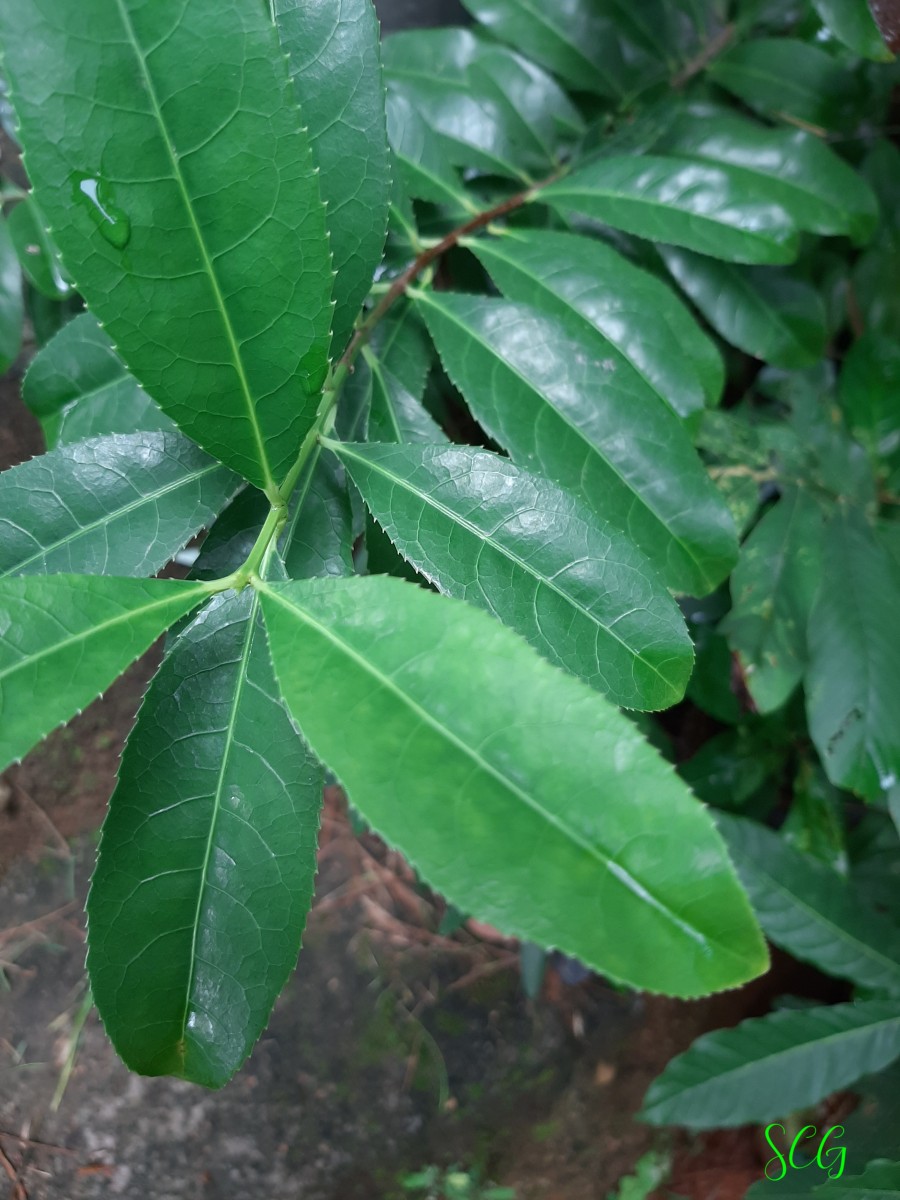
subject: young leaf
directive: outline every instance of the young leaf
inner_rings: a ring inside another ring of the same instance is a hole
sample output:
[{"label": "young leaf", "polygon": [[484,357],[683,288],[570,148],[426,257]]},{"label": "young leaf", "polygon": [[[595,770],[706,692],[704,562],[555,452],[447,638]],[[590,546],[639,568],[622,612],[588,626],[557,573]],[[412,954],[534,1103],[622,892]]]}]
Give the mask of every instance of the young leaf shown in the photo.
[{"label": "young leaf", "polygon": [[57,726],[71,718],[109,686],[130,663],[140,656],[165,630],[201,603],[208,593],[207,586],[168,580],[135,580],[101,577],[59,575],[0,579],[0,770],[17,760]]},{"label": "young leaf", "polygon": [[602,691],[617,704],[630,708],[661,709],[682,699],[693,664],[692,647],[680,612],[645,557],[620,532],[598,520],[577,496],[489,452],[459,447],[330,444],[344,463],[377,521],[414,569],[446,593],[485,608],[524,637],[547,658]]},{"label": "young leaf", "polygon": [[823,536],[823,520],[820,508],[803,488],[788,488],[777,505],[767,512],[743,545],[740,558],[731,578],[732,610],[722,627],[741,659],[746,684],[759,712],[772,712],[783,705],[801,681],[806,663],[807,624],[821,579]]},{"label": "young leaf", "polygon": [[728,342],[754,357],[775,366],[793,369],[811,366],[823,357],[828,339],[827,318],[824,303],[819,293],[813,286],[789,271],[770,267],[749,267],[729,264],[681,249],[660,246],[660,252],[671,274],[715,330]]},{"label": "young leaf", "polygon": [[32,360],[22,385],[22,399],[41,421],[49,446],[64,445],[107,434],[130,434],[137,430],[177,432],[177,427],[147,395],[117,356],[109,338],[91,315],[84,313],[69,321]]},{"label": "young leaf", "polygon": [[832,975],[849,979],[859,987],[882,990],[900,996],[900,932],[894,922],[874,910],[830,868],[792,847],[781,836],[757,823],[724,814],[716,814],[716,822],[724,838],[765,933],[774,943],[794,956]]},{"label": "young leaf", "polygon": [[255,590],[216,595],[173,640],[130,734],[105,825],[88,903],[90,939],[88,966],[94,999],[109,1036],[129,1068],[147,1075],[173,1074],[208,1087],[222,1087],[247,1057],[298,957],[301,934],[312,898],[323,774],[289,719],[275,683]]},{"label": "young leaf", "polygon": [[313,420],[326,371],[330,336],[332,276],[322,201],[294,93],[266,4],[236,0],[78,0],[60,0],[49,9],[39,0],[27,0],[0,11],[0,35],[30,176],[67,268],[133,374],[172,418],[209,452],[270,493],[281,482]]},{"label": "young leaf", "polygon": [[809,622],[809,667],[806,679],[807,711],[811,735],[832,782],[875,801],[894,786],[900,776],[900,643],[896,635],[896,599],[900,591],[900,566],[876,537],[863,516],[850,508],[827,526],[821,587]]},{"label": "young leaf", "polygon": [[0,373],[4,373],[16,359],[21,348],[24,311],[22,289],[22,274],[6,221],[0,218]]},{"label": "young leaf", "polygon": [[368,293],[384,247],[391,190],[390,168],[380,59],[378,22],[370,0],[285,0],[271,0],[281,43],[289,57],[290,69],[319,173],[319,188],[326,207],[335,278],[332,355],[339,358],[349,340],[357,316]]},{"label": "young leaf", "polygon": [[730,514],[695,453],[681,421],[662,403],[642,405],[630,390],[620,388],[616,362],[598,359],[593,344],[580,338],[559,318],[519,305],[482,297],[419,293],[420,305],[448,372],[486,431],[508,450],[519,465],[530,467],[583,496],[600,516],[626,533],[656,566],[668,587],[699,596],[712,590],[732,568],[737,556],[736,534]]},{"label": "young leaf", "polygon": [[618,980],[652,990],[692,996],[752,977],[765,967],[765,949],[709,817],[627,719],[597,693],[545,662],[511,631],[471,607],[388,577],[263,585],[262,601],[278,680],[287,704],[316,754],[336,773],[362,815],[452,901],[513,936],[561,949]]},{"label": "young leaf", "polygon": [[770,199],[785,209],[798,228],[823,235],[847,235],[860,245],[870,240],[878,221],[878,205],[875,195],[863,176],[841,159],[821,138],[800,129],[775,129],[750,120],[722,106],[705,104],[690,107],[664,134],[665,152],[696,157],[717,164],[727,164],[734,181],[745,177],[756,187],[763,186]]},{"label": "young leaf", "polygon": [[75,573],[136,576],[154,575],[199,531],[211,523],[240,487],[240,478],[214,460],[178,432],[112,435],[52,451],[0,474],[0,575]]},{"label": "young leaf", "polygon": [[[661,400],[685,418],[720,400],[724,384],[724,369],[719,352],[675,294],[653,275],[636,267],[601,241],[565,233],[517,230],[500,239],[472,239],[465,244],[481,260],[507,298],[575,321],[578,328],[600,334],[604,355],[613,357],[620,380],[630,376],[635,393]],[[654,320],[648,328],[647,311],[654,313]]]},{"label": "young leaf", "polygon": [[690,158],[646,155],[609,157],[583,167],[540,191],[540,199],[565,213],[574,211],[652,241],[670,243],[729,261],[764,264],[782,264],[794,261],[798,247],[797,228],[789,213],[774,200],[762,183],[728,167]]},{"label": "young leaf", "polygon": [[849,1086],[865,1075],[883,1069],[900,1057],[900,1014],[896,1001],[870,1001],[792,1011],[785,1010],[745,1021],[736,1027],[703,1035],[686,1052],[675,1058],[649,1089],[640,1117],[653,1124],[674,1124],[692,1129],[736,1126],[771,1120],[817,1103],[835,1091]]}]

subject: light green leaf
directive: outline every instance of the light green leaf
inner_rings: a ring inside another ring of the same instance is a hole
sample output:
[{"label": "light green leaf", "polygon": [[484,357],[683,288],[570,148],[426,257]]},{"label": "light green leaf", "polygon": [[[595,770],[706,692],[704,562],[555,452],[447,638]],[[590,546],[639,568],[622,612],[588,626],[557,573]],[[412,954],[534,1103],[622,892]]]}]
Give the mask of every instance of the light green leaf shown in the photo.
[{"label": "light green leaf", "polygon": [[22,288],[22,273],[6,220],[0,219],[0,374],[5,373],[18,356],[21,347],[24,310]]},{"label": "light green leaf", "polygon": [[[517,230],[500,239],[472,239],[465,243],[479,258],[507,297],[575,321],[577,329],[599,333],[604,354],[614,358],[621,383],[629,378],[636,393],[661,399],[685,419],[720,399],[724,385],[724,369],[719,352],[675,294],[653,275],[636,267],[599,240],[544,230]],[[653,311],[654,320],[648,327],[647,311]]]},{"label": "light green leaf", "polygon": [[526,638],[543,655],[603,692],[617,704],[630,708],[661,709],[682,699],[694,661],[683,618],[649,562],[619,531],[599,521],[577,496],[490,453],[461,447],[358,445],[329,443],[344,463],[377,521],[412,567],[444,592],[484,608]]},{"label": "light green leaf", "polygon": [[555,0],[552,5],[539,0],[464,0],[465,7],[495,36],[516,46],[524,53],[558,75],[573,88],[620,100],[643,84],[657,82],[666,76],[665,67],[633,32],[617,19],[617,15],[604,10],[591,0]]},{"label": "light green leaf", "polygon": [[825,131],[852,129],[864,113],[864,104],[854,75],[821,47],[790,37],[745,40],[710,64],[706,72],[713,81],[759,112]]},{"label": "light green leaf", "polygon": [[828,339],[826,310],[821,295],[813,286],[788,270],[769,267],[750,267],[733,265],[677,248],[660,247],[660,252],[671,274],[715,330],[728,342],[752,356],[774,366],[794,369],[813,365],[823,357]]},{"label": "light green leaf", "polygon": [[870,1001],[799,1010],[784,1010],[742,1022],[738,1027],[703,1035],[687,1051],[673,1060],[648,1091],[640,1117],[653,1124],[673,1124],[693,1129],[731,1127],[774,1119],[810,1106],[867,1075],[888,1066],[900,1056],[900,1009],[896,1001]]},{"label": "light green leaf", "polygon": [[276,671],[286,702],[316,754],[333,770],[364,817],[451,901],[512,936],[560,949],[618,980],[652,990],[690,996],[732,985],[765,969],[766,952],[709,817],[630,722],[600,695],[546,663],[502,624],[464,604],[388,577],[263,585],[262,601]]},{"label": "light green leaf", "polygon": [[604,158],[574,172],[539,192],[541,200],[564,212],[574,211],[651,241],[670,243],[730,261],[765,264],[782,264],[794,261],[798,247],[797,227],[790,214],[772,197],[762,183],[727,166],[691,158],[647,155]]},{"label": "light green leaf", "polygon": [[90,314],[82,314],[67,323],[33,359],[23,381],[22,398],[42,423],[49,446],[65,445],[106,434],[130,434],[137,430],[177,432],[177,427],[147,395],[117,356],[109,338]]},{"label": "light green leaf", "polygon": [[841,159],[821,138],[800,129],[773,128],[746,118],[721,105],[691,105],[664,135],[665,151],[727,165],[736,183],[744,176],[756,187],[763,186],[770,199],[785,209],[798,228],[824,235],[847,235],[860,245],[870,240],[878,220],[878,205],[874,192],[862,175]]},{"label": "light green leaf", "polygon": [[208,594],[207,586],[168,580],[135,580],[101,577],[60,575],[0,579],[0,769],[19,759],[53,729],[76,714],[103,691],[170,626],[197,606]]},{"label": "light green leaf", "polygon": [[814,6],[823,22],[834,36],[859,55],[881,62],[891,61],[894,56],[886,45],[873,18],[867,0],[813,0]]},{"label": "light green leaf", "polygon": [[894,922],[870,907],[834,870],[792,847],[780,835],[753,821],[716,813],[716,819],[761,924],[769,939],[789,953],[831,975],[848,979],[860,987],[900,994],[900,931]]},{"label": "light green leaf", "polygon": [[140,433],[101,438],[54,450],[0,474],[0,575],[75,573],[136,576],[154,575],[198,532],[209,525],[241,486],[240,478],[208,456],[188,439],[177,433]]},{"label": "light green leaf", "polygon": [[67,269],[130,370],[170,417],[209,452],[270,493],[281,482],[313,420],[328,364],[332,278],[323,204],[285,60],[266,4],[239,0],[61,0],[49,9],[39,0],[25,0],[13,10],[0,9],[0,38],[31,177]]},{"label": "light green leaf", "polygon": [[736,534],[730,514],[696,454],[681,420],[663,403],[641,404],[630,389],[620,387],[616,361],[599,359],[592,343],[576,338],[559,318],[519,305],[482,297],[419,293],[420,305],[449,375],[465,397],[479,422],[519,465],[532,468],[582,496],[601,517],[625,532],[654,564],[669,587],[699,596],[710,591],[725,577],[737,558]]},{"label": "light green leaf", "polygon": [[291,722],[276,687],[257,595],[251,588],[215,596],[172,641],[129,738],[103,833],[88,903],[89,939],[88,967],[95,1003],[116,1049],[131,1069],[147,1075],[174,1074],[209,1087],[222,1087],[247,1057],[296,961],[313,890],[323,774]]},{"label": "light green leaf", "polygon": [[47,231],[44,216],[33,196],[28,195],[13,209],[8,218],[8,229],[23,272],[31,285],[43,296],[55,301],[68,297],[72,291],[71,285],[65,276],[59,261],[58,252]]},{"label": "light green leaf", "polygon": [[452,213],[471,215],[476,209],[466,195],[457,171],[451,162],[443,146],[439,144],[409,95],[395,89],[387,88],[386,111],[388,135],[395,162],[395,166],[410,197],[448,206]]},{"label": "light green leaf", "polygon": [[862,442],[873,456],[887,458],[900,449],[900,340],[874,332],[868,332],[856,341],[845,358],[839,382],[839,399],[848,424],[855,437]]},{"label": "light green leaf", "polygon": [[746,685],[759,711],[772,712],[784,704],[801,681],[807,661],[806,642],[809,617],[821,579],[823,536],[823,520],[820,508],[803,488],[788,488],[777,505],[767,512],[742,546],[741,556],[731,578],[732,610],[722,626],[733,649],[740,655]]},{"label": "light green leaf", "polygon": [[357,316],[368,293],[384,247],[391,190],[390,167],[379,46],[378,22],[370,0],[271,0],[279,36],[290,61],[290,69],[319,173],[319,188],[326,205],[335,280],[332,355],[339,358],[349,340]]},{"label": "light green leaf", "polygon": [[820,592],[811,615],[808,635],[810,664],[806,679],[807,712],[811,734],[831,782],[876,801],[896,784],[900,774],[900,644],[896,634],[897,603],[900,596],[900,566],[878,539],[861,514],[850,508],[828,525]]}]

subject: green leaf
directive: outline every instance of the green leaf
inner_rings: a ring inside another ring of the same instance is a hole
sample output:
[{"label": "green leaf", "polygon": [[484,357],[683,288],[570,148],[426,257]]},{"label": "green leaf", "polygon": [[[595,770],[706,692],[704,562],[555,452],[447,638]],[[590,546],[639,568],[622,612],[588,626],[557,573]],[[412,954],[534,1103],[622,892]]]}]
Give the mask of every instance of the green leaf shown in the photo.
[{"label": "green leaf", "polygon": [[112,433],[133,433],[137,430],[177,432],[177,427],[150,398],[116,353],[109,338],[89,313],[83,313],[67,324],[34,357],[22,383],[22,398],[44,427],[49,446],[61,446]]},{"label": "green leaf", "polygon": [[563,950],[618,980],[652,990],[690,996],[742,981],[765,969],[765,949],[708,815],[626,718],[600,695],[545,662],[502,624],[468,606],[389,577],[264,585],[262,600],[275,668],[286,702],[316,754],[335,772],[362,815],[452,902],[515,937]]},{"label": "green leaf", "polygon": [[168,580],[133,580],[113,578],[59,575],[0,579],[0,769],[17,760],[58,725],[65,722],[98,696],[133,661],[140,656],[165,630],[198,605],[208,593],[207,586]]},{"label": "green leaf", "polygon": [[18,356],[21,347],[24,312],[21,270],[9,230],[7,221],[0,219],[0,374],[5,373]]},{"label": "green leaf", "polygon": [[[629,380],[636,393],[662,400],[684,418],[720,400],[724,384],[724,366],[716,348],[675,294],[655,277],[636,267],[602,242],[566,233],[517,230],[500,239],[472,239],[464,244],[477,255],[507,297],[574,321],[577,329],[599,333],[604,354],[613,357],[620,381]],[[654,312],[653,324],[648,327],[647,311]]]},{"label": "green leaf", "polygon": [[764,186],[768,197],[786,210],[798,228],[824,235],[847,235],[860,246],[870,240],[878,220],[878,205],[874,192],[862,175],[849,166],[819,137],[799,129],[776,129],[748,119],[720,105],[695,105],[684,112],[664,136],[665,151],[727,165],[735,182],[745,178],[756,187]]},{"label": "green leaf", "polygon": [[682,616],[650,564],[625,536],[596,518],[577,496],[488,452],[458,447],[329,444],[344,463],[375,518],[413,568],[447,594],[484,608],[526,638],[545,657],[607,694],[615,703],[630,708],[663,709],[683,698],[694,658]]},{"label": "green leaf", "polygon": [[524,53],[558,75],[574,89],[591,92],[614,99],[622,99],[645,83],[655,82],[666,76],[665,66],[612,14],[604,11],[591,0],[557,0],[551,5],[538,0],[463,0],[466,8],[495,36],[516,46]]},{"label": "green leaf", "polygon": [[717,813],[716,819],[761,925],[770,940],[794,956],[834,976],[849,979],[857,986],[900,994],[900,931],[894,922],[873,909],[829,867],[791,847],[781,836],[753,821]]},{"label": "green leaf", "polygon": [[660,252],[671,274],[715,330],[727,341],[751,356],[778,367],[801,368],[813,365],[823,357],[828,339],[827,318],[824,303],[819,293],[813,286],[789,271],[779,268],[735,266],[681,249],[660,246]]},{"label": "green leaf", "polygon": [[900,585],[900,566],[876,537],[862,515],[850,509],[834,519],[827,528],[821,586],[809,623],[809,667],[806,679],[807,712],[811,734],[831,782],[876,801],[900,779],[900,647],[895,624]]},{"label": "green leaf", "polygon": [[290,61],[290,69],[319,173],[319,189],[325,202],[335,276],[332,354],[338,358],[349,340],[357,316],[368,293],[384,247],[391,191],[391,181],[379,47],[378,23],[371,0],[308,0],[271,0],[279,36]]},{"label": "green leaf", "polygon": [[395,34],[384,43],[384,58],[389,92],[401,93],[444,147],[450,161],[457,166],[474,166],[520,180],[546,173],[558,164],[562,147],[582,130],[581,118],[556,83],[531,62],[464,29],[435,29]]},{"label": "green leaf", "polygon": [[292,498],[289,518],[281,539],[280,546],[287,574],[293,579],[353,575],[353,522],[350,499],[343,470],[331,455],[323,454],[304,473]]},{"label": "green leaf", "polygon": [[839,384],[839,399],[847,422],[854,436],[863,443],[873,456],[887,458],[900,448],[900,341],[874,332],[867,332],[855,343],[845,358]]},{"label": "green leaf", "polygon": [[198,532],[209,525],[237,491],[242,481],[179,433],[139,433],[101,438],[54,450],[0,474],[0,575],[75,573],[136,576],[154,575]]},{"label": "green leaf", "polygon": [[823,49],[798,39],[779,37],[744,41],[710,64],[706,72],[712,80],[757,111],[825,131],[851,129],[864,112],[854,75]]},{"label": "green leaf", "polygon": [[847,1176],[820,1186],[815,1189],[815,1197],[821,1196],[823,1200],[900,1200],[900,1163],[883,1160],[876,1160],[868,1165],[862,1174],[855,1176]]},{"label": "green leaf", "polygon": [[731,517],[696,454],[680,419],[663,403],[641,405],[629,389],[620,389],[615,362],[598,359],[593,344],[572,337],[572,331],[558,318],[521,305],[481,297],[419,293],[420,304],[447,371],[488,433],[509,451],[517,464],[531,468],[584,497],[600,516],[626,533],[654,564],[670,588],[698,595],[711,591],[736,562],[736,535]]},{"label": "green leaf", "polygon": [[173,1074],[210,1087],[222,1087],[247,1057],[298,957],[301,934],[312,898],[323,774],[290,721],[275,684],[257,593],[250,589],[215,596],[173,640],[130,734],[104,830],[88,903],[89,937],[88,966],[95,1003],[116,1049],[131,1069],[149,1075]]},{"label": "green leaf", "polygon": [[372,388],[368,433],[369,440],[384,442],[418,442],[434,444],[447,441],[446,436],[421,402],[432,360],[430,340],[417,311],[412,305],[406,305],[396,314],[391,314],[378,326],[369,347],[365,347],[363,353],[371,371]]},{"label": "green leaf", "polygon": [[674,1059],[649,1089],[640,1117],[653,1124],[673,1124],[693,1129],[728,1127],[771,1120],[817,1103],[835,1091],[849,1086],[865,1075],[882,1069],[900,1057],[900,1012],[895,1001],[869,1001],[794,1011],[784,1010],[745,1021],[734,1028],[703,1035],[686,1052]]},{"label": "green leaf", "polygon": [[564,212],[574,211],[651,241],[670,243],[726,260],[762,264],[782,264],[794,261],[798,247],[797,228],[789,213],[773,199],[761,182],[750,178],[746,172],[692,158],[648,155],[604,158],[578,170],[540,191],[541,200]]},{"label": "green leaf", "polygon": [[458,173],[423,118],[412,98],[403,92],[388,88],[386,100],[387,130],[396,168],[410,197],[448,206],[451,212],[470,215],[477,210],[464,191]]},{"label": "green leaf", "polygon": [[806,642],[809,617],[821,579],[823,544],[823,520],[820,508],[803,488],[788,488],[776,506],[767,512],[742,546],[741,556],[731,578],[732,610],[722,626],[733,649],[739,654],[747,687],[759,712],[772,712],[784,704],[801,681],[807,661]]},{"label": "green leaf", "polygon": [[879,62],[890,62],[894,56],[886,45],[872,16],[867,0],[813,0],[814,6],[823,22],[834,36],[859,55]]},{"label": "green leaf", "polygon": [[58,257],[58,251],[52,242],[45,226],[45,219],[33,196],[29,195],[16,205],[8,217],[8,229],[23,272],[31,285],[43,296],[56,301],[68,297],[72,291],[71,285],[64,275]]},{"label": "green leaf", "polygon": [[270,493],[281,482],[313,420],[328,364],[332,279],[325,220],[311,153],[267,5],[239,0],[114,0],[64,0],[48,10],[41,0],[24,0],[14,11],[0,10],[0,34],[30,176],[67,268],[131,371],[170,417],[212,454]]}]

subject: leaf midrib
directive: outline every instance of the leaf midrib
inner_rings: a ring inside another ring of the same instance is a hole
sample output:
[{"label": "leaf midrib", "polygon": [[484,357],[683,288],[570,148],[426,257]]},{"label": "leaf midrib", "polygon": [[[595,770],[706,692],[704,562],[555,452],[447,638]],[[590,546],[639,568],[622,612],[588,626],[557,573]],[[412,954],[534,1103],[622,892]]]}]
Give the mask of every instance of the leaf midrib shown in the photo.
[{"label": "leaf midrib", "polygon": [[381,463],[353,453],[348,444],[342,444],[340,452],[382,473],[387,480],[430,505],[444,516],[462,527],[528,574],[538,583],[545,586],[582,615],[593,625],[602,630],[622,647],[629,655],[654,673],[669,693],[673,690],[671,684],[654,664],[648,661],[617,635],[612,627],[604,624],[576,599],[556,585],[554,581],[541,574],[490,535],[431,496],[415,490],[409,480],[393,473]]},{"label": "leaf midrib", "polygon": [[180,192],[207,276],[210,282],[216,306],[221,316],[234,366],[245,402],[248,420],[257,449],[259,463],[262,469],[267,489],[277,489],[266,450],[265,439],[259,424],[254,401],[240,352],[239,346],[209,252],[194,210],[192,199],[190,195],[162,113],[154,83],[124,0],[114,0],[128,39],[133,48],[146,89],[153,115],[157,122],[176,183]]},{"label": "leaf midrib", "polygon": [[260,581],[255,585],[282,607],[296,616],[358,665],[388,691],[392,693],[425,724],[458,749],[480,769],[493,778],[570,842],[576,845],[592,858],[629,891],[632,897],[648,904],[693,942],[705,947],[714,942],[728,957],[733,957],[732,948],[726,943],[718,941],[679,917],[638,880],[600,849],[588,842],[575,830],[571,830],[556,816],[548,811],[449,729],[420,706],[414,698],[400,688],[393,679],[364,657],[331,629],[322,624],[306,610],[299,607],[264,581]]}]

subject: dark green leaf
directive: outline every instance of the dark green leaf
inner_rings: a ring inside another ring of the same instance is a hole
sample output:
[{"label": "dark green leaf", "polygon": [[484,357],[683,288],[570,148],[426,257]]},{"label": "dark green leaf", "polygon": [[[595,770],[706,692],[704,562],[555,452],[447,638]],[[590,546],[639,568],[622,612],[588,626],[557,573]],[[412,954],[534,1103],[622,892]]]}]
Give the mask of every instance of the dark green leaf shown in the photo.
[{"label": "dark green leaf", "polygon": [[381,323],[376,331],[371,344],[364,352],[372,377],[372,391],[368,435],[371,440],[383,442],[419,442],[436,444],[447,440],[440,427],[421,402],[432,360],[430,340],[419,315],[413,306],[407,305]]},{"label": "dark green leaf", "polygon": [[870,1163],[862,1174],[854,1176],[846,1176],[815,1188],[814,1200],[900,1200],[900,1163],[884,1159]]},{"label": "dark green leaf", "polygon": [[0,374],[4,373],[18,356],[22,340],[22,327],[24,312],[22,289],[22,274],[7,222],[0,218]]},{"label": "dark green leaf", "polygon": [[304,474],[291,501],[290,515],[279,545],[288,575],[293,579],[353,575],[353,524],[350,500],[342,468],[331,455],[325,454],[319,457]]},{"label": "dark green leaf", "polygon": [[34,198],[29,195],[13,208],[8,219],[8,229],[22,269],[30,284],[42,295],[52,300],[59,300],[70,295],[72,289],[62,270],[57,251],[48,234],[45,224],[45,219]]},{"label": "dark green leaf", "polygon": [[779,367],[800,368],[812,365],[823,357],[828,339],[827,318],[823,300],[814,287],[787,270],[769,267],[736,266],[681,249],[661,247],[660,252],[673,276],[710,324],[724,339],[751,356]]},{"label": "dark green leaf", "polygon": [[875,22],[866,0],[812,0],[823,22],[837,38],[857,54],[877,61],[888,62],[894,57],[887,47]]},{"label": "dark green leaf", "polygon": [[91,934],[88,966],[94,998],[105,1026],[120,1055],[132,1069],[148,1075],[174,1074],[209,1087],[222,1087],[247,1057],[296,961],[313,887],[323,774],[290,721],[275,683],[256,593],[250,589],[215,596],[173,640],[130,734],[105,826],[87,908]]},{"label": "dark green leaf", "polygon": [[751,977],[765,967],[765,951],[708,816],[628,720],[596,692],[546,663],[502,624],[464,604],[387,577],[264,585],[263,604],[277,676],[289,707],[317,755],[336,773],[361,814],[453,902],[515,937],[559,948],[611,976],[641,987],[690,996]]},{"label": "dark green leaf", "polygon": [[30,175],[67,268],[129,368],[171,418],[212,454],[270,493],[282,481],[314,416],[328,364],[332,278],[323,205],[288,70],[266,4],[241,0],[124,0],[53,4],[51,13],[40,0],[25,0],[13,10],[0,9],[0,33]]},{"label": "dark green leaf", "polygon": [[576,338],[559,318],[520,305],[479,297],[422,293],[421,306],[447,370],[484,428],[523,466],[530,467],[583,496],[602,518],[624,531],[654,563],[669,587],[698,595],[712,590],[736,561],[736,536],[731,517],[692,447],[683,425],[663,403],[641,405],[630,390],[620,388],[615,361],[598,359],[593,344]]},{"label": "dark green leaf", "polygon": [[780,835],[752,821],[717,813],[716,819],[763,929],[771,941],[794,956],[834,976],[848,979],[858,986],[900,994],[900,928],[873,909],[829,867],[791,847]]},{"label": "dark green leaf", "polygon": [[664,709],[682,699],[694,657],[681,614],[649,563],[619,531],[599,521],[577,497],[489,452],[457,447],[353,445],[332,444],[378,522],[414,569],[444,592],[486,609],[520,634],[550,660],[598,688],[622,707]]},{"label": "dark green leaf", "polygon": [[203,601],[208,593],[207,586],[168,580],[144,580],[61,575],[0,579],[0,769],[17,760],[58,725],[65,722],[98,696],[133,661],[140,656],[165,630]]},{"label": "dark green leaf", "polygon": [[326,205],[335,280],[332,354],[338,358],[349,340],[357,316],[369,290],[384,247],[391,188],[390,171],[380,59],[378,22],[370,0],[293,0],[271,0],[282,46],[289,56],[291,73],[319,172],[319,188]]},{"label": "dark green leaf", "polygon": [[198,532],[211,523],[240,487],[240,479],[178,433],[141,433],[100,438],[55,450],[0,474],[0,575],[73,573],[137,576],[154,575]]},{"label": "dark green leaf", "polygon": [[823,520],[820,508],[802,488],[788,488],[779,503],[762,518],[742,547],[741,556],[731,578],[733,607],[723,626],[730,642],[741,658],[745,682],[758,709],[765,713],[782,707],[802,679],[806,663],[807,626],[822,574]]},{"label": "dark green leaf", "polygon": [[539,198],[564,212],[575,211],[651,241],[670,243],[730,261],[780,265],[794,260],[798,246],[797,228],[789,213],[769,194],[763,183],[732,167],[684,157],[643,155],[604,158],[541,190]]},{"label": "dark green leaf", "polygon": [[641,1116],[652,1124],[674,1124],[692,1129],[730,1127],[770,1120],[812,1105],[874,1071],[881,1070],[900,1056],[900,1013],[895,1002],[870,1001],[795,1011],[784,1010],[742,1022],[737,1027],[704,1035],[683,1054],[674,1059],[647,1092]]},{"label": "dark green leaf", "polygon": [[875,801],[896,784],[900,774],[900,646],[895,624],[900,586],[900,566],[876,538],[864,517],[851,508],[833,520],[827,529],[821,587],[809,622],[809,666],[806,680],[807,710],[811,734],[831,781]]},{"label": "dark green leaf", "polygon": [[[724,384],[724,366],[716,348],[675,294],[655,277],[636,267],[602,242],[566,233],[520,230],[500,239],[473,239],[466,244],[478,256],[507,297],[575,321],[578,329],[599,332],[604,355],[613,357],[622,386],[627,379],[646,404],[647,394],[664,401],[684,418],[720,400]],[[648,327],[647,313],[652,311],[655,319]]]},{"label": "dark green leaf", "polygon": [[842,409],[852,433],[876,457],[888,458],[900,448],[900,341],[877,333],[865,333],[853,346],[846,357],[840,379],[839,394]]},{"label": "dark green leaf", "polygon": [[394,89],[388,89],[386,100],[387,128],[395,166],[410,197],[448,206],[452,212],[471,215],[478,210],[466,195],[455,167],[427,124],[410,96]]}]

